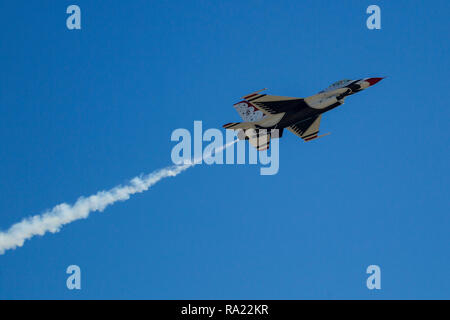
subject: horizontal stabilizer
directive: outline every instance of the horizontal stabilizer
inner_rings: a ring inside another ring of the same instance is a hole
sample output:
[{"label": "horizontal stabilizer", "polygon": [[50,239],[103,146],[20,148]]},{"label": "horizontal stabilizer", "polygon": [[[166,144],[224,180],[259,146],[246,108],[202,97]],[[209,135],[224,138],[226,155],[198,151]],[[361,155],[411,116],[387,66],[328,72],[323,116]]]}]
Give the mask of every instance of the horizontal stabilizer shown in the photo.
[{"label": "horizontal stabilizer", "polygon": [[230,123],[223,125],[223,128],[228,129],[234,130],[241,129],[247,129],[254,128],[254,124],[253,124],[249,122],[233,122],[235,123]]},{"label": "horizontal stabilizer", "polygon": [[247,95],[241,98],[245,100],[246,100],[252,97],[257,95],[259,93],[268,89],[266,88],[259,90]]}]

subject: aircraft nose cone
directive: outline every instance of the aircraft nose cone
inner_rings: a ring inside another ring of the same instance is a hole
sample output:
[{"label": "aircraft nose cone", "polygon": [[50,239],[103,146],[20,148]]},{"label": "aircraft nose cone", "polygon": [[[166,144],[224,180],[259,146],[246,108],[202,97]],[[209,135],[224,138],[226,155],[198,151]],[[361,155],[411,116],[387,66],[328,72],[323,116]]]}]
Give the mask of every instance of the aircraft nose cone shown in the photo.
[{"label": "aircraft nose cone", "polygon": [[365,80],[365,81],[369,82],[370,86],[371,86],[377,83],[383,79],[385,78],[369,78]]}]

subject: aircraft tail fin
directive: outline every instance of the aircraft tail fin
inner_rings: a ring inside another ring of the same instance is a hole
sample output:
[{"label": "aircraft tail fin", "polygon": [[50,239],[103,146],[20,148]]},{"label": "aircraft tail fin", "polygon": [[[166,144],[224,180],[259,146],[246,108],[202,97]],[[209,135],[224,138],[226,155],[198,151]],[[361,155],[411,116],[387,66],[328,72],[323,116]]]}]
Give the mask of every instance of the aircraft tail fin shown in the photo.
[{"label": "aircraft tail fin", "polygon": [[260,120],[264,118],[264,113],[251,103],[245,100],[243,100],[233,105],[233,106],[239,114],[244,121],[249,122],[255,122]]}]

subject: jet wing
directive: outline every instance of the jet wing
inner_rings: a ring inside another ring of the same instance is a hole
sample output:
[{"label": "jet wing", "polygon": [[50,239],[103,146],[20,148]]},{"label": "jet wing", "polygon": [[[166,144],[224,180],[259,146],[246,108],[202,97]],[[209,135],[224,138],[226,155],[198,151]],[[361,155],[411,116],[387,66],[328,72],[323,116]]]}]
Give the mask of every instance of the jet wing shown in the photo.
[{"label": "jet wing", "polygon": [[257,92],[243,97],[243,99],[257,109],[261,110],[265,115],[270,115],[285,112],[291,107],[300,103],[304,101],[304,99],[300,98],[289,97],[268,95],[264,94],[260,94]]},{"label": "jet wing", "polygon": [[301,138],[306,142],[314,139],[318,137],[320,123],[322,115],[321,114],[319,115],[300,122],[295,123],[295,124],[288,127],[286,128],[290,131]]}]

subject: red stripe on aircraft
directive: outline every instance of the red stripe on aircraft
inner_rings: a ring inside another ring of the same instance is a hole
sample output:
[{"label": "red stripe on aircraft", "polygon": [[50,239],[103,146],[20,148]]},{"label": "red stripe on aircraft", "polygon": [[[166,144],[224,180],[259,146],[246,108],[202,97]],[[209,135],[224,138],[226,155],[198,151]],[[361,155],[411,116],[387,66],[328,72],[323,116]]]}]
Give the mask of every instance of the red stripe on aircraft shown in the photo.
[{"label": "red stripe on aircraft", "polygon": [[305,141],[309,141],[314,139],[317,138],[317,135],[309,138],[304,139]]},{"label": "red stripe on aircraft", "polygon": [[244,97],[244,99],[247,99],[256,95],[258,94],[256,93],[249,95]]}]

